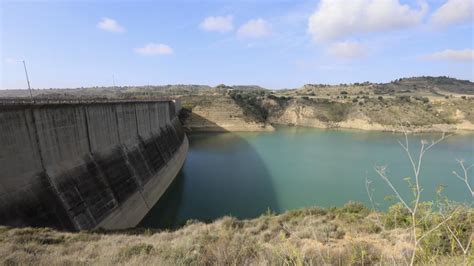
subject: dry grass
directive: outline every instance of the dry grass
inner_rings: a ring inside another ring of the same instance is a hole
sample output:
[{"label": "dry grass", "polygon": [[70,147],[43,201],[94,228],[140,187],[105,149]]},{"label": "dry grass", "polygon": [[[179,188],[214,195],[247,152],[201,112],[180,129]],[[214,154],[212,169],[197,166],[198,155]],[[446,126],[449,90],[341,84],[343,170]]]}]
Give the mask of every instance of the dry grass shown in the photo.
[{"label": "dry grass", "polygon": [[[156,232],[149,230],[130,230],[115,232],[108,231],[92,232],[61,232],[43,228],[10,228],[2,227],[0,231],[0,254],[1,262],[6,265],[29,264],[51,265],[62,264],[98,264],[102,265],[131,264],[139,265],[214,264],[225,265],[230,264],[287,265],[343,265],[404,264],[411,253],[408,229],[402,226],[384,230],[377,224],[374,213],[359,204],[351,203],[342,208],[333,208],[329,209],[313,208],[292,211],[281,215],[267,214],[255,219],[241,220],[231,217],[225,217],[208,224],[192,221],[179,230]],[[448,261],[452,263],[456,261],[462,262],[462,258],[456,251],[429,258],[437,262]]]}]

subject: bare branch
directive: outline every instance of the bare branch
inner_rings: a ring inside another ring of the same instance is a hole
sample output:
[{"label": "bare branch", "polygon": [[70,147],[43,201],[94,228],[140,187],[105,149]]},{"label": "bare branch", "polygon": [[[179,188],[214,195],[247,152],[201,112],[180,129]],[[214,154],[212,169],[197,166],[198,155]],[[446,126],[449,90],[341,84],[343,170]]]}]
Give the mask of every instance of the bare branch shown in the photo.
[{"label": "bare branch", "polygon": [[373,210],[375,213],[377,220],[378,224],[385,230],[385,228],[381,221],[380,216],[375,206],[375,204],[373,200],[373,190],[371,189],[371,185],[372,181],[368,180],[367,173],[366,174],[365,181],[365,185],[368,196]]},{"label": "bare branch", "polygon": [[460,165],[463,171],[463,176],[459,175],[456,171],[453,171],[453,175],[454,175],[459,179],[465,183],[472,197],[474,197],[474,191],[470,184],[470,181],[468,175],[468,171],[474,164],[469,166],[470,167],[465,167],[464,162],[465,161],[461,159],[457,159],[457,161]]},{"label": "bare branch", "polygon": [[434,146],[448,137],[452,136],[452,134],[446,134],[446,132],[443,132],[441,137],[437,140],[436,141],[432,141],[432,142],[425,150],[425,152],[432,148]]},{"label": "bare branch", "polygon": [[467,253],[472,242],[471,240],[472,236],[472,233],[471,236],[468,240],[469,240],[466,247],[465,248],[461,241],[452,230],[449,226],[449,225],[446,224],[445,226],[449,232],[455,240],[456,242],[463,252],[464,255],[467,255]]},{"label": "bare branch", "polygon": [[400,200],[407,210],[411,213],[413,213],[413,212],[412,208],[408,205],[399,193],[397,189],[394,187],[392,183],[389,179],[385,174],[385,168],[379,169],[376,167],[375,166],[375,170],[379,175],[388,185],[396,195],[399,200]]},{"label": "bare branch", "polygon": [[[410,151],[408,136],[408,131],[401,122],[400,126],[405,138],[405,145],[399,139],[398,143],[405,151],[411,165],[415,181],[414,184],[410,183],[410,187],[413,188],[413,194],[414,200],[409,206],[390,180],[386,173],[386,167],[375,167],[375,170],[379,176],[383,179],[395,194],[398,199],[411,214],[411,227],[413,243],[413,251],[411,258],[410,265],[414,265],[416,253],[421,240],[444,224],[450,219],[452,218],[453,214],[426,232],[417,239],[417,228],[421,222],[428,218],[430,214],[428,213],[419,219],[418,209],[420,204],[421,194],[423,190],[420,185],[420,173],[424,154],[433,147],[447,137],[445,133],[438,139],[430,142],[422,139],[418,156],[415,161],[414,155]],[[366,179],[366,188],[371,200],[372,196],[368,187],[370,184]],[[456,174],[462,181],[464,179]],[[465,169],[464,165],[462,169]]]},{"label": "bare branch", "polygon": [[452,219],[454,212],[449,216],[449,217],[445,219],[436,226],[432,228],[428,231],[423,234],[417,241],[419,242],[420,241],[429,234],[437,229],[445,223],[451,219]]}]

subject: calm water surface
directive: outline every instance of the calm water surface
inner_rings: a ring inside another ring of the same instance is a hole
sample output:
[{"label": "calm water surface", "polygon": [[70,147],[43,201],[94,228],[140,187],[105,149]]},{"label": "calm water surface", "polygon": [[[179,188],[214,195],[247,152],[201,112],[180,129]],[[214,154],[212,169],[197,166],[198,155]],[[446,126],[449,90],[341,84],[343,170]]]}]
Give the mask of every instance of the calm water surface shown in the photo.
[{"label": "calm water surface", "polygon": [[[365,188],[365,176],[373,180],[374,198],[382,210],[392,203],[384,199],[386,195],[392,195],[386,184],[375,174],[374,165],[386,165],[393,182],[408,200],[409,192],[404,178],[412,175],[408,159],[396,140],[403,139],[403,135],[390,133],[341,130],[341,131],[291,127],[279,127],[275,133],[203,133],[191,135],[189,154],[182,170],[172,185],[141,223],[141,226],[162,228],[179,226],[189,219],[212,220],[225,215],[230,215],[240,218],[250,218],[258,216],[269,209],[279,213],[287,210],[311,206],[341,206],[351,200],[369,204],[368,198]],[[460,171],[456,158],[463,158],[470,163],[474,163],[474,134],[451,136],[426,153],[421,175],[424,201],[436,199],[436,189],[440,184],[445,187],[444,194],[454,201],[470,201],[470,195],[461,181],[452,175],[453,170]],[[419,149],[420,139],[434,139],[441,135],[412,136],[410,146]]]}]

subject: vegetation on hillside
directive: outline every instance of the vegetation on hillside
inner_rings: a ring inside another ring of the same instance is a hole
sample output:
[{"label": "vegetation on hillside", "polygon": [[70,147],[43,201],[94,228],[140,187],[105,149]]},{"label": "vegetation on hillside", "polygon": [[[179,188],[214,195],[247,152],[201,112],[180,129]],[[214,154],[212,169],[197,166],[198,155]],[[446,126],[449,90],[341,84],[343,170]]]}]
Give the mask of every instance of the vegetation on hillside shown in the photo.
[{"label": "vegetation on hillside", "polygon": [[[350,94],[359,94],[374,93],[378,94],[417,93],[424,93],[428,92],[437,95],[446,95],[446,93],[474,95],[474,83],[470,81],[456,79],[443,76],[439,77],[423,77],[401,78],[388,83],[376,83],[366,82],[358,83],[333,85],[321,84],[308,84],[299,89],[291,89],[279,90],[278,92],[298,95],[303,96],[324,96],[328,92],[336,92],[337,95],[342,91],[346,91]],[[173,85],[116,86],[105,86],[85,87],[62,89],[64,88],[33,89],[33,96],[41,98],[77,98],[81,97],[86,98],[132,98],[172,96],[214,94],[224,94],[231,90],[254,93],[253,92],[265,91],[269,93],[271,91],[256,85],[231,85],[220,84],[215,87],[204,85],[192,85],[177,84]],[[20,89],[16,90],[0,90],[0,98],[30,97],[29,92],[25,89]]]},{"label": "vegetation on hillside", "polygon": [[[279,122],[279,117],[291,108],[296,116],[319,121],[329,124],[357,118],[387,126],[398,126],[401,121],[409,123],[411,127],[428,126],[436,124],[455,124],[464,121],[474,123],[474,98],[459,98],[447,100],[435,100],[422,96],[407,96],[385,97],[378,95],[365,95],[361,96],[347,95],[325,98],[291,95],[286,96],[266,93],[240,92],[233,92],[229,95],[250,115],[264,121],[269,119],[275,123],[286,123],[284,120]],[[310,110],[310,112],[300,113],[304,110]]]},{"label": "vegetation on hillside", "polygon": [[[231,217],[225,217],[208,224],[196,221],[190,221],[182,228],[175,231],[156,231],[149,229],[133,229],[121,231],[86,231],[73,233],[61,232],[45,228],[0,228],[0,257],[3,264],[92,264],[109,265],[113,264],[156,265],[207,265],[211,264],[226,265],[256,264],[263,265],[356,265],[393,264],[406,264],[412,253],[410,242],[410,215],[399,205],[392,206],[386,213],[376,213],[357,203],[349,203],[341,208],[309,208],[291,211],[277,216],[270,212],[252,220],[241,220]],[[422,241],[423,249],[416,257],[416,262],[426,264],[457,264],[474,262],[472,245],[466,257],[450,233],[445,228],[441,228]],[[473,230],[474,212],[472,208],[460,205],[458,214],[449,221],[451,228],[457,232],[460,241],[466,244]],[[425,220],[420,232],[436,223],[442,217],[435,213],[435,219]],[[423,203],[423,212],[433,211],[430,203]],[[382,226],[377,222],[380,217]]]},{"label": "vegetation on hillside", "polygon": [[255,118],[258,122],[265,122],[268,117],[268,111],[263,107],[262,102],[263,98],[269,93],[263,90],[255,91],[250,91],[232,90],[228,94],[244,111],[244,115]]}]

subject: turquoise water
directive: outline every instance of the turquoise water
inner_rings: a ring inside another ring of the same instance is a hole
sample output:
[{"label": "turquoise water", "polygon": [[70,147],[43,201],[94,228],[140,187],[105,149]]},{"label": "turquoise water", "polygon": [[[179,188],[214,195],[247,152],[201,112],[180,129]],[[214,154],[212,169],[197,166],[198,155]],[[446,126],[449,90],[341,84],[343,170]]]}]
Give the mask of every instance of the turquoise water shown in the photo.
[{"label": "turquoise water", "polygon": [[[374,165],[387,165],[390,178],[409,202],[409,194],[404,177],[412,176],[411,167],[406,155],[396,140],[403,140],[403,135],[390,133],[340,130],[326,130],[291,127],[280,127],[276,132],[266,133],[203,133],[190,135],[190,148],[188,157],[181,172],[165,195],[153,208],[140,225],[148,227],[174,227],[183,224],[188,218],[209,221],[225,215],[231,215],[240,218],[250,218],[258,216],[269,209],[278,213],[288,210],[310,206],[341,206],[350,201],[357,201],[370,205],[365,187],[365,175],[373,182],[374,198],[381,210],[393,203],[385,200],[385,196],[392,195],[386,184],[379,178],[374,170]],[[470,195],[461,181],[453,176],[452,170],[461,171],[455,158],[464,158],[467,162],[474,163],[474,134],[451,136],[431,149],[425,156],[420,179],[423,187],[422,200],[436,200],[436,189],[440,184],[445,187],[444,194],[452,200],[470,202]],[[438,133],[411,137],[410,145],[417,154],[421,138],[431,140],[440,136]]]}]

